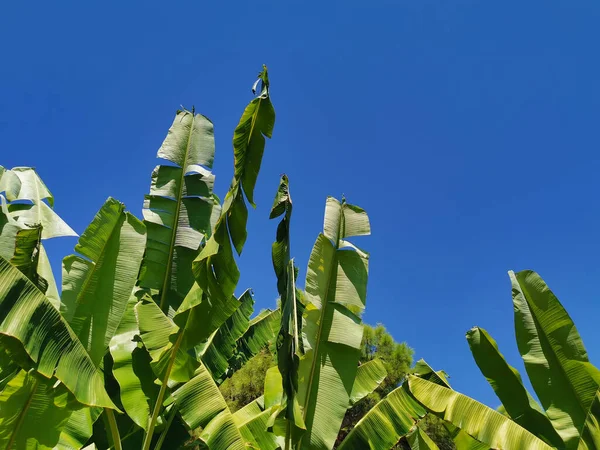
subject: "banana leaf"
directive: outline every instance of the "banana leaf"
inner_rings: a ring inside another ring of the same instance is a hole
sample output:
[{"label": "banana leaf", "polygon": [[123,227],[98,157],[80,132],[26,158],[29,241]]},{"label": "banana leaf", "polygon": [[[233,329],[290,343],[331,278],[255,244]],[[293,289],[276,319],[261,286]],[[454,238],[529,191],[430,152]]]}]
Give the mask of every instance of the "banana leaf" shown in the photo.
[{"label": "banana leaf", "polygon": [[591,364],[581,338],[572,320],[557,298],[536,272],[524,271],[519,273],[509,272],[512,288],[517,343],[532,385],[553,426],[562,439],[567,449],[587,448],[591,449],[598,448],[586,430],[587,424],[597,423],[600,418],[596,405],[600,384],[600,370]]},{"label": "banana leaf", "polygon": [[344,239],[349,237],[370,234],[369,221],[366,212],[360,208],[328,197],[326,209],[323,234],[319,235],[310,256],[306,280],[306,304],[303,334],[305,355],[300,359],[298,400],[303,409],[306,432],[301,439],[299,449],[332,449],[348,406],[357,370],[363,332],[360,316],[365,306],[368,271],[368,255]]},{"label": "banana leaf", "polygon": [[460,393],[413,375],[409,375],[408,380],[408,385],[411,393],[417,401],[430,411],[447,421],[460,428],[474,438],[497,450],[550,450],[552,447],[510,419],[490,408]]}]

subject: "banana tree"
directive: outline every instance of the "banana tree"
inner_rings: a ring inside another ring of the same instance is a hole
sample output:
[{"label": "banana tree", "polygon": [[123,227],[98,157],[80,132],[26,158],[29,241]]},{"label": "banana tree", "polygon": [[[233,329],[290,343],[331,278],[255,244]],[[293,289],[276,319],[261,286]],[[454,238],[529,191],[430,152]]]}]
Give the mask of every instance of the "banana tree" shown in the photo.
[{"label": "banana tree", "polygon": [[511,281],[517,344],[533,387],[540,401],[541,406],[527,390],[518,371],[506,362],[496,343],[486,330],[476,327],[467,332],[467,339],[476,362],[502,403],[501,413],[448,388],[414,377],[409,378],[410,393],[426,408],[489,448],[500,449],[564,449],[591,450],[600,448],[600,370],[591,364],[581,338],[572,320],[560,302],[538,274],[532,271],[512,272],[508,273]]}]

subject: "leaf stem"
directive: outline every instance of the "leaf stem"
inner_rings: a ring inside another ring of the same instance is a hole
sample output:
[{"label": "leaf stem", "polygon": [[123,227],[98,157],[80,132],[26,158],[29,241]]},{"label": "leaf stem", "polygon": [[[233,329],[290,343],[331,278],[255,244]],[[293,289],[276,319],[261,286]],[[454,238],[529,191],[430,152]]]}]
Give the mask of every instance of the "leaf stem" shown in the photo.
[{"label": "leaf stem", "polygon": [[120,435],[114,414],[113,410],[108,408],[104,409],[111,433],[111,436],[113,441],[113,445],[115,450],[122,450]]},{"label": "leaf stem", "polygon": [[165,393],[167,388],[168,380],[176,358],[177,352],[182,341],[183,335],[184,335],[183,330],[180,330],[179,336],[172,349],[172,353],[167,368],[155,405],[145,436],[143,446],[143,450],[149,450],[154,430],[162,404]]},{"label": "leaf stem", "polygon": [[172,408],[171,409],[170,414],[164,429],[160,436],[154,449],[155,450],[160,450],[165,439],[171,424],[172,424],[173,420],[177,413],[178,409],[178,408],[177,404],[173,404]]}]

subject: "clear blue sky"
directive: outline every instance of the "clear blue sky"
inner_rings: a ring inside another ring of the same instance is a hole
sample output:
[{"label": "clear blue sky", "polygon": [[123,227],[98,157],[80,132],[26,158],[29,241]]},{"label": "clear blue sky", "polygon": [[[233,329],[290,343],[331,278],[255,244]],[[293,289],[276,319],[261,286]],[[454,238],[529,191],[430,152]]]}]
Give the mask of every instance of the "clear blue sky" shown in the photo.
[{"label": "clear blue sky", "polygon": [[[80,234],[109,194],[121,200],[139,217],[157,152],[178,106],[195,107],[215,122],[217,192],[223,195],[232,177],[231,134],[250,95],[250,87],[263,62],[269,65],[277,117],[274,139],[268,143],[256,193],[258,208],[250,213],[249,239],[241,259],[240,289],[253,286],[259,308],[274,305],[276,290],[269,252],[276,226],[267,216],[281,172],[289,174],[294,202],[293,251],[304,275],[309,252],[321,226],[326,195],[342,196],[369,211],[374,235],[358,243],[372,254],[366,322],[384,322],[397,340],[406,340],[422,358],[450,373],[454,387],[495,407],[499,403],[472,360],[464,334],[473,324],[488,328],[511,363],[522,369],[514,338],[508,269],[532,268],[539,271],[573,315],[593,360],[600,364],[598,281],[600,277],[600,126],[600,63],[598,57],[600,6],[596,1],[410,1],[356,2],[102,2],[96,7],[86,2],[4,2],[0,9],[1,68],[0,73],[0,165],[34,165],[55,195],[57,212]],[[56,270],[76,240],[66,238],[48,243]]]}]

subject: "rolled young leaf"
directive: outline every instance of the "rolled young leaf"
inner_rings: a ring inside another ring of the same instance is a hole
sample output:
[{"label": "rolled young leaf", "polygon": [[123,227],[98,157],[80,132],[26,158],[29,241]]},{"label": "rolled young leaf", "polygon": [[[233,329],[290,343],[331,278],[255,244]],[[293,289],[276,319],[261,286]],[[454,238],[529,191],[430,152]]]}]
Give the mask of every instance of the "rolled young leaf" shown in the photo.
[{"label": "rolled young leaf", "polygon": [[508,415],[517,423],[549,444],[556,447],[562,447],[563,441],[553,428],[551,423],[540,407],[523,385],[521,377],[517,370],[508,364],[498,349],[497,344],[485,330],[475,326],[467,334],[467,339],[473,355],[478,366],[494,390],[504,406]]}]

